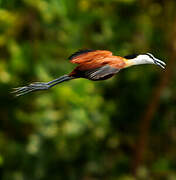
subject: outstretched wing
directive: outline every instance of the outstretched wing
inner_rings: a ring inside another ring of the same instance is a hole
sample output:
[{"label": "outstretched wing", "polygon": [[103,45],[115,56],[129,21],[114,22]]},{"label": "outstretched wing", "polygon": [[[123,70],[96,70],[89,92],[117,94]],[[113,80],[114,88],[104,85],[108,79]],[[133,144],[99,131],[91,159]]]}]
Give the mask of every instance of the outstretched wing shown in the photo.
[{"label": "outstretched wing", "polygon": [[105,50],[93,50],[87,49],[85,50],[81,50],[77,52],[76,52],[69,57],[69,61],[70,59],[71,63],[80,64],[89,62],[93,60],[100,60],[110,56],[112,56],[112,52]]},{"label": "outstretched wing", "polygon": [[111,77],[115,74],[119,72],[121,70],[108,65],[105,65],[105,66],[94,69],[88,70],[84,72],[84,74],[85,78],[96,81],[97,80],[102,80],[107,79]]},{"label": "outstretched wing", "polygon": [[120,68],[116,68],[111,66],[107,64],[105,65],[104,65],[100,67],[96,67],[89,69],[82,70],[79,66],[74,69],[69,75],[70,76],[79,78],[82,77],[80,78],[85,78],[91,80],[97,81],[98,80],[104,80],[109,78],[112,77],[112,76],[120,71]]}]

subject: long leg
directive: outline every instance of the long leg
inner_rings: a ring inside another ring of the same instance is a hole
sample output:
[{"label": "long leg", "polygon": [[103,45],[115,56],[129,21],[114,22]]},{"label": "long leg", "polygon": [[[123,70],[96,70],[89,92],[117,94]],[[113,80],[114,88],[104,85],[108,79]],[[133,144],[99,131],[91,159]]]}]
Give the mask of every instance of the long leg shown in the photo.
[{"label": "long leg", "polygon": [[67,81],[74,79],[76,78],[71,76],[66,75],[62,76],[58,78],[53,80],[46,83],[40,82],[36,82],[23,87],[13,88],[16,90],[11,93],[15,93],[17,95],[15,96],[20,96],[34,91],[43,90],[47,90],[52,87],[62,82]]}]

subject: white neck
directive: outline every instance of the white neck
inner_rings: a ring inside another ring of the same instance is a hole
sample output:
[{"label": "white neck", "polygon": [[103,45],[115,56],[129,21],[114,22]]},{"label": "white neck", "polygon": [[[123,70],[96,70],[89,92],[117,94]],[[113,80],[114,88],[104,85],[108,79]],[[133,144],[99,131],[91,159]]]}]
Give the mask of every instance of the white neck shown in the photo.
[{"label": "white neck", "polygon": [[133,65],[148,64],[154,64],[146,59],[140,57],[140,56],[138,57],[137,57],[129,61],[133,62]]},{"label": "white neck", "polygon": [[140,55],[135,58],[130,60],[127,60],[127,66],[125,67],[129,67],[134,65],[147,64],[154,64],[153,60],[148,57],[149,56],[144,55]]}]

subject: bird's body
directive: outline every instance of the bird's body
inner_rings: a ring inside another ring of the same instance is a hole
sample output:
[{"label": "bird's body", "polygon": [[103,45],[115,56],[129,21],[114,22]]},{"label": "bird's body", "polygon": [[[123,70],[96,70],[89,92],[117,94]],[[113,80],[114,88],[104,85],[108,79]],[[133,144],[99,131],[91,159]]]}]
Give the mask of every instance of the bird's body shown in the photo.
[{"label": "bird's body", "polygon": [[110,51],[100,50],[89,50],[88,52],[86,51],[80,51],[74,55],[73,55],[69,58],[71,63],[78,64],[78,65],[68,76],[85,78],[87,79],[96,81],[99,80],[103,80],[113,76],[115,74],[122,68],[126,65],[124,58],[117,56],[113,56],[111,52]]},{"label": "bird's body", "polygon": [[74,64],[78,64],[78,65],[72,72],[67,75],[62,76],[54,80],[47,83],[34,83],[27,86],[22,87],[18,88],[13,92],[17,94],[17,96],[23,95],[30,92],[40,90],[46,90],[52,87],[61,82],[70,80],[78,78],[85,78],[94,81],[104,80],[109,78],[113,76],[117,73],[122,69],[129,67],[133,65],[144,64],[154,64],[158,65],[163,68],[164,68],[165,64],[164,62],[160,60],[155,58],[152,54],[149,53],[140,55],[132,55],[123,57],[119,56],[114,56],[111,51],[103,50],[97,50],[85,49],[87,50],[82,50],[78,51],[70,56],[69,58],[70,62]]}]

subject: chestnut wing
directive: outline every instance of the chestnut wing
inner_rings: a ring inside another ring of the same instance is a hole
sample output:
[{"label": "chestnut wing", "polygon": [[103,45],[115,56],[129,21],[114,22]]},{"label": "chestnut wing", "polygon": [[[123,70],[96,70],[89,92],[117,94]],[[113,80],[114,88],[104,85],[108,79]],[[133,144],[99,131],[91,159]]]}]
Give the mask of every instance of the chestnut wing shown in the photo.
[{"label": "chestnut wing", "polygon": [[70,56],[70,58],[69,58],[71,62],[72,63],[79,64],[83,64],[94,60],[94,61],[98,60],[102,60],[107,57],[112,56],[112,52],[104,50],[82,50],[80,51],[79,51]]}]

